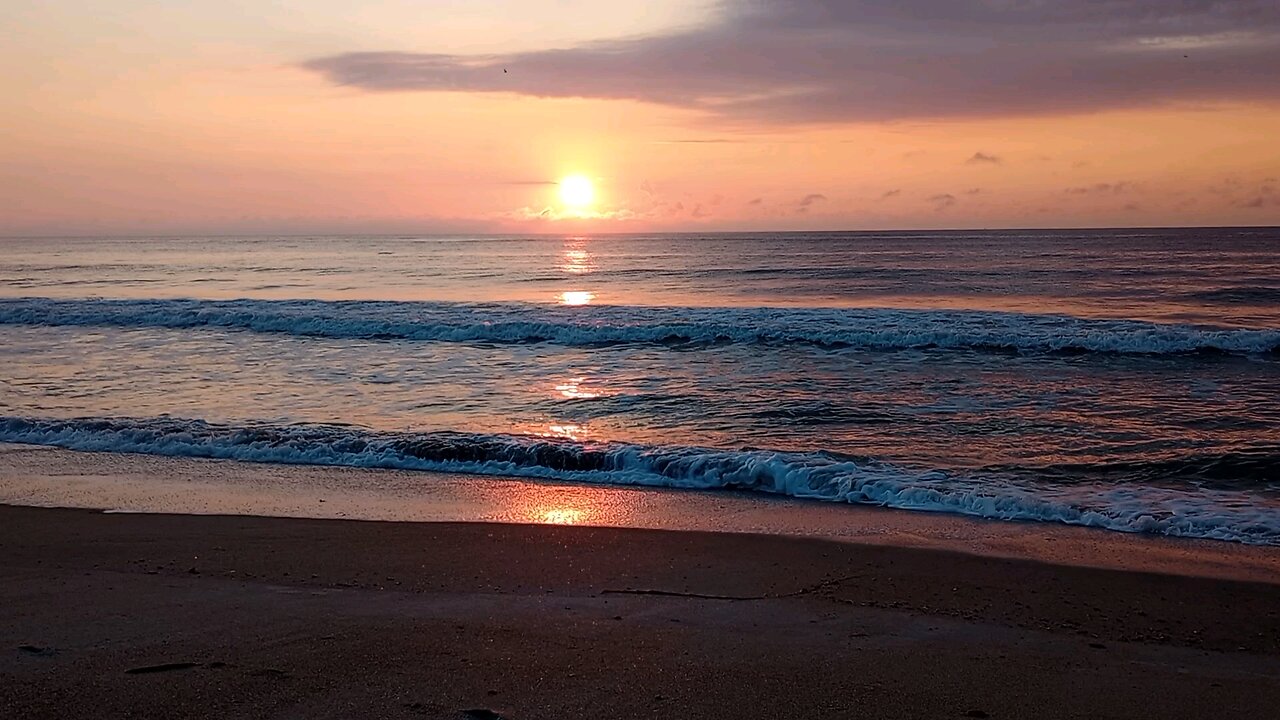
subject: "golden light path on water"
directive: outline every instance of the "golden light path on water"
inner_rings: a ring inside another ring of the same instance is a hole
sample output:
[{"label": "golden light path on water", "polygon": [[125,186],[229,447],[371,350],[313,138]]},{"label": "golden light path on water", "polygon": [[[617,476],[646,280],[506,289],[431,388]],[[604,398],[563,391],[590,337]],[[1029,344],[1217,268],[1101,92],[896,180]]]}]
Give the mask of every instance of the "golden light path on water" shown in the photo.
[{"label": "golden light path on water", "polygon": [[601,393],[591,390],[585,389],[582,384],[586,382],[586,377],[579,377],[564,380],[553,387],[562,397],[570,399],[594,399],[600,397]]},{"label": "golden light path on water", "polygon": [[[558,269],[568,275],[579,277],[591,274],[598,268],[594,257],[589,248],[589,239],[581,236],[571,236],[564,240],[563,252]],[[557,295],[557,300],[560,304],[577,306],[589,304],[595,299],[596,293],[580,289],[569,289],[561,292]]]},{"label": "golden light path on water", "polygon": [[575,306],[587,305],[595,299],[595,294],[588,291],[564,291],[559,296],[559,300],[561,304]]}]

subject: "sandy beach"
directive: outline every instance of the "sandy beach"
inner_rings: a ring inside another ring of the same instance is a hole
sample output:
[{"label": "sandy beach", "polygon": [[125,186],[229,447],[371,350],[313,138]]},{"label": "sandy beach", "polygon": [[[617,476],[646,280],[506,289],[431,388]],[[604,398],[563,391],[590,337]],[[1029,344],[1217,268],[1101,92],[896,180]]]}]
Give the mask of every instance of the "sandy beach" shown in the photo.
[{"label": "sandy beach", "polygon": [[1273,583],[1068,566],[931,549],[766,535],[491,523],[423,523],[143,514],[0,506],[0,704],[11,717],[355,717],[509,718],[1110,717],[1266,717],[1280,702],[1280,587]]}]

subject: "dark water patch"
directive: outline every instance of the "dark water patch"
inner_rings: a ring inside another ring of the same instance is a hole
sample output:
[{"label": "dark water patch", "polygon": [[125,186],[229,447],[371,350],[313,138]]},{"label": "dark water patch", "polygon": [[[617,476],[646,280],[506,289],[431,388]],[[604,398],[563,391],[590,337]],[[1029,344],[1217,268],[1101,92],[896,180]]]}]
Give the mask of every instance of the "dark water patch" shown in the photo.
[{"label": "dark water patch", "polygon": [[1242,451],[1215,453],[1192,453],[1173,457],[1142,460],[1081,463],[1061,463],[1034,467],[1002,465],[984,467],[988,471],[1032,474],[1059,482],[1101,481],[1115,483],[1133,483],[1171,485],[1193,484],[1204,487],[1235,490],[1280,490],[1280,446]]},{"label": "dark water patch", "polygon": [[1227,287],[1186,294],[1188,298],[1208,303],[1235,305],[1275,305],[1280,304],[1280,286],[1239,286],[1237,287]]},{"label": "dark water patch", "polygon": [[779,420],[792,425],[810,426],[831,425],[883,425],[902,421],[903,417],[899,414],[874,410],[844,407],[825,402],[798,404],[747,413],[745,417],[770,420]]}]

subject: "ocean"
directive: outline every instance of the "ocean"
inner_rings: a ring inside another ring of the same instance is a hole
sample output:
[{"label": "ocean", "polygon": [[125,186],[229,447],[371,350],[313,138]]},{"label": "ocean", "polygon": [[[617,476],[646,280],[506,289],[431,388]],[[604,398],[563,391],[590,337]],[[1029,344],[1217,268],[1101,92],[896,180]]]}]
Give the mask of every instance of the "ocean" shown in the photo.
[{"label": "ocean", "polygon": [[1081,525],[1119,531],[1280,546],[1280,229],[1225,229],[443,237],[187,237],[0,239],[0,442],[162,455],[470,473],[547,481],[750,492],[1005,520]]}]

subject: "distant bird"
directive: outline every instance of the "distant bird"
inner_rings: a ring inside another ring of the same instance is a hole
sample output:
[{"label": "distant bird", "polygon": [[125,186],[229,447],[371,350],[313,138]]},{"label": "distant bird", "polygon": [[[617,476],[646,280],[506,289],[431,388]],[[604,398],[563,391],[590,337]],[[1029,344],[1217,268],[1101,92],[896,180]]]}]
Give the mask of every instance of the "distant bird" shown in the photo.
[{"label": "distant bird", "polygon": [[505,75],[508,72],[507,69],[504,68],[503,71]]}]

